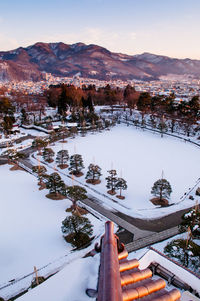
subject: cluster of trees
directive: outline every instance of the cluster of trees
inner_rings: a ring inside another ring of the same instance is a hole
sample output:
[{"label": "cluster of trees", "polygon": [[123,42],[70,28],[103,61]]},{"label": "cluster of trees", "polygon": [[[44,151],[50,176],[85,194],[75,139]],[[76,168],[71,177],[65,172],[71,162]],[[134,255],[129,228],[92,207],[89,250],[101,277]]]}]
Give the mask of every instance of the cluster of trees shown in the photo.
[{"label": "cluster of trees", "polygon": [[8,160],[15,161],[19,161],[17,160],[22,159],[26,157],[27,156],[23,153],[17,152],[17,150],[15,149],[10,149],[6,150],[3,154],[3,155],[7,156]]},{"label": "cluster of trees", "polygon": [[49,197],[53,197],[57,198],[61,197],[65,197],[69,198],[72,202],[72,206],[73,210],[75,210],[77,206],[77,201],[79,201],[83,200],[87,197],[87,193],[86,189],[80,186],[76,185],[70,186],[66,186],[60,175],[56,172],[54,172],[50,175],[46,174],[47,170],[45,166],[39,165],[38,166],[34,166],[32,167],[32,171],[37,174],[38,180],[38,185],[42,188],[40,189],[45,188],[49,189]]},{"label": "cluster of trees", "polygon": [[122,192],[122,190],[126,190],[127,189],[127,185],[126,181],[122,178],[121,177],[119,178],[118,179],[116,170],[112,169],[108,171],[109,175],[110,176],[106,177],[107,184],[106,186],[109,190],[108,189],[108,193],[112,195],[116,194],[116,190],[119,190],[120,192],[119,196],[118,194],[117,197],[121,199],[122,199],[126,198],[121,194]]},{"label": "cluster of trees", "polygon": [[183,265],[189,268],[198,274],[199,274],[200,258],[200,246],[199,242],[200,236],[200,212],[199,207],[197,204],[196,207],[190,210],[182,216],[182,221],[179,227],[180,233],[186,232],[188,237],[174,240],[167,244],[164,250],[165,254],[181,263]]},{"label": "cluster of trees", "polygon": [[193,96],[191,100],[187,102],[185,101],[181,101],[178,105],[175,101],[176,97],[174,93],[169,94],[171,95],[166,96],[162,95],[158,95],[151,97],[151,95],[147,92],[142,92],[139,97],[137,103],[137,109],[146,113],[154,113],[156,112],[160,114],[166,113],[171,116],[185,117],[190,118],[197,120],[199,116],[200,110],[200,103],[199,96]]},{"label": "cluster of trees", "polygon": [[200,128],[198,124],[197,122],[196,124],[196,119],[189,118],[183,116],[179,118],[176,116],[171,116],[164,114],[158,113],[153,113],[147,114],[143,112],[137,112],[139,111],[132,113],[132,115],[128,115],[127,111],[124,117],[128,125],[128,122],[133,122],[133,124],[137,127],[135,128],[140,127],[144,128],[146,127],[151,128],[154,130],[159,130],[161,134],[162,137],[164,135],[163,134],[168,132],[186,135],[189,137],[190,136],[198,134]]},{"label": "cluster of trees", "polygon": [[82,88],[78,88],[73,85],[59,84],[61,85],[50,86],[49,89],[45,93],[46,98],[47,96],[47,101],[49,105],[53,107],[58,109],[58,111],[62,116],[68,108],[71,112],[72,111],[77,108],[82,108],[83,110],[88,109],[91,113],[93,110],[93,105],[104,105],[106,104],[111,105],[121,103],[123,100],[123,90],[118,88],[113,88],[109,85],[96,89],[95,85],[90,85],[87,87],[83,84]]},{"label": "cluster of trees", "polygon": [[79,248],[84,246],[89,243],[90,243],[92,234],[93,232],[92,225],[87,217],[82,217],[81,214],[77,215],[77,201],[84,200],[87,196],[87,191],[83,187],[76,185],[70,186],[66,186],[64,182],[61,178],[59,174],[55,172],[49,175],[46,174],[46,170],[45,166],[39,166],[41,165],[32,167],[33,172],[37,173],[39,181],[39,185],[44,188],[48,188],[49,192],[48,197],[55,199],[59,199],[65,197],[69,198],[73,202],[71,207],[72,211],[72,216],[68,216],[62,221],[62,225],[61,229],[63,234],[66,241],[72,244],[73,247]]},{"label": "cluster of trees", "polygon": [[15,108],[14,106],[9,99],[5,97],[1,97],[0,100],[0,125],[1,129],[6,135],[10,134],[11,131],[13,127],[13,123],[15,122],[14,112],[15,114]]},{"label": "cluster of trees", "polygon": [[[69,173],[74,176],[79,177],[83,175],[82,171],[84,168],[83,158],[80,154],[76,154],[69,156],[68,150],[64,149],[58,151],[56,157],[55,161],[56,161],[58,167],[62,169],[67,168],[69,169]],[[117,176],[116,170],[108,170],[109,176],[105,178],[107,182],[106,186],[109,190],[108,189],[108,193],[113,195],[116,194],[116,190],[119,190],[119,195],[117,195],[118,198],[123,199],[125,198],[122,195],[122,190],[127,190],[127,185],[126,181],[122,178]],[[47,147],[48,142],[42,139],[36,139],[33,144],[33,146],[37,146],[39,154],[43,156],[44,161],[50,163],[54,161],[53,157],[56,156],[54,152],[51,148]],[[93,185],[101,183],[100,177],[102,176],[101,172],[101,168],[96,164],[91,163],[88,167],[88,170],[85,177],[87,183],[93,184]]]},{"label": "cluster of trees", "polygon": [[189,102],[183,101],[178,104],[175,101],[176,96],[172,92],[169,96],[161,95],[152,96],[147,92],[139,92],[135,91],[135,88],[129,85],[122,89],[108,85],[97,89],[94,85],[90,85],[87,87],[83,85],[82,88],[77,88],[72,85],[68,85],[60,84],[62,85],[50,86],[46,93],[47,101],[50,106],[57,107],[58,111],[61,115],[65,113],[67,109],[73,110],[77,108],[85,110],[86,109],[93,113],[93,105],[104,105],[127,104],[131,111],[135,108],[145,113],[156,112],[160,114],[166,113],[172,116],[188,117],[196,120],[199,116],[200,104],[199,96],[194,96]]}]

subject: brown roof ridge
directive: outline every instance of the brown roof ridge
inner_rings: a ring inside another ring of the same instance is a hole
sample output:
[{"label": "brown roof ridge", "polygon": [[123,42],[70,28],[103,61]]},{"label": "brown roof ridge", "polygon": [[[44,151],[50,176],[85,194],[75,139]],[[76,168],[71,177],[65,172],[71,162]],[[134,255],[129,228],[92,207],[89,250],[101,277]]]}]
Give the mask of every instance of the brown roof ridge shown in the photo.
[{"label": "brown roof ridge", "polygon": [[113,233],[114,227],[113,222],[109,221],[105,225],[105,233],[102,237],[100,247],[96,246],[96,250],[101,252],[98,284],[97,301],[129,301],[146,297],[150,300],[168,301],[173,301],[180,300],[181,295],[179,290],[175,289],[169,292],[164,289],[166,285],[165,281],[162,279],[155,280],[151,279],[152,275],[152,271],[148,268],[141,270],[139,268],[139,261],[135,259],[130,260],[126,259],[128,254],[123,244],[119,243],[119,238]]}]

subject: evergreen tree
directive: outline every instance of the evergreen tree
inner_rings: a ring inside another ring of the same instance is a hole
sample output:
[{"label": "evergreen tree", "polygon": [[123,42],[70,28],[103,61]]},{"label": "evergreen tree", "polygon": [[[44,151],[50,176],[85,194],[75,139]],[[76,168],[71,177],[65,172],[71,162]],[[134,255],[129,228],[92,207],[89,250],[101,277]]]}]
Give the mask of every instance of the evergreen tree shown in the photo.
[{"label": "evergreen tree", "polygon": [[89,94],[87,100],[87,105],[89,109],[90,112],[93,112],[94,110],[92,99],[91,94]]},{"label": "evergreen tree", "polygon": [[61,150],[59,151],[58,151],[56,159],[56,162],[60,168],[66,167],[64,168],[68,167],[67,163],[69,159],[69,157],[68,150]]},{"label": "evergreen tree", "polygon": [[75,138],[75,134],[76,135],[78,131],[77,132],[77,128],[78,127],[74,126],[70,128],[70,136],[71,134],[72,138]]},{"label": "evergreen tree", "polygon": [[169,257],[176,260],[186,267],[188,267],[195,272],[199,272],[200,260],[200,255],[199,257],[200,251],[200,246],[194,242],[193,241],[189,241],[185,239],[177,239],[168,243],[167,245],[164,249],[164,253]]},{"label": "evergreen tree", "polygon": [[17,163],[19,159],[22,159],[26,157],[27,156],[23,153],[18,152],[14,149],[8,149],[5,153],[4,151],[4,156],[5,154],[8,158],[8,160],[10,160],[17,161]]},{"label": "evergreen tree", "polygon": [[44,148],[43,152],[42,156],[43,154],[43,157],[44,161],[45,161],[49,163],[53,162],[53,157],[55,153],[54,152],[51,148]]},{"label": "evergreen tree", "polygon": [[156,123],[155,116],[154,115],[150,115],[150,123],[152,128],[155,129],[156,127]]},{"label": "evergreen tree", "polygon": [[32,147],[36,147],[38,151],[39,154],[41,154],[41,149],[45,148],[46,146],[47,148],[48,142],[46,140],[39,138],[35,138],[37,139],[33,140],[32,145]]},{"label": "evergreen tree", "polygon": [[42,174],[46,173],[47,170],[45,166],[41,165],[37,165],[39,166],[33,166],[32,169],[33,172],[38,174]]},{"label": "evergreen tree", "polygon": [[92,225],[88,218],[74,215],[64,218],[66,219],[62,221],[62,226],[61,228],[62,232],[65,236],[66,241],[70,242],[72,245],[79,248],[90,242],[93,232]]},{"label": "evergreen tree", "polygon": [[124,199],[124,196],[121,195],[122,190],[126,190],[127,188],[127,182],[122,178],[117,178],[116,185],[115,183],[115,188],[116,190],[120,190],[120,193],[117,197],[121,199]]},{"label": "evergreen tree", "polygon": [[85,178],[89,181],[86,182],[90,183],[94,183],[98,181],[98,179],[100,183],[99,177],[100,179],[101,173],[101,169],[98,165],[90,164],[88,167],[88,171]]},{"label": "evergreen tree", "polygon": [[197,118],[199,113],[200,113],[200,102],[199,95],[195,95],[197,96],[193,96],[191,100],[188,103],[188,104],[190,108],[190,115],[191,115],[196,118]]},{"label": "evergreen tree", "polygon": [[164,253],[168,256],[176,260],[185,266],[188,267],[195,272],[199,274],[200,258],[200,247],[196,240],[200,238],[200,217],[199,206],[197,202],[196,207],[183,214],[181,223],[179,226],[179,232],[187,232],[187,239],[177,239],[172,241],[165,246]]},{"label": "evergreen tree", "polygon": [[180,232],[186,232],[188,229],[189,228],[194,239],[195,238],[200,238],[200,212],[198,208],[199,207],[196,207],[187,212],[182,215],[182,221],[179,227]]},{"label": "evergreen tree", "polygon": [[79,201],[83,200],[87,198],[87,194],[86,196],[87,191],[83,187],[76,185],[72,186],[68,186],[66,190],[66,194],[68,198],[69,197],[72,201],[74,209],[75,208],[76,208],[77,201]]},{"label": "evergreen tree", "polygon": [[142,92],[139,97],[138,99],[137,106],[138,110],[142,111],[146,111],[150,109],[151,103],[151,95],[147,92]]},{"label": "evergreen tree", "polygon": [[117,193],[115,191],[115,187],[117,180],[116,174],[117,176],[116,170],[110,170],[107,172],[111,175],[106,178],[107,183],[106,187],[109,189],[108,193],[113,194]]},{"label": "evergreen tree", "polygon": [[84,118],[81,124],[81,136],[84,137],[85,137],[87,129],[86,128],[86,122]]},{"label": "evergreen tree", "polygon": [[167,132],[167,128],[168,130],[167,125],[164,121],[163,116],[160,120],[159,125],[158,123],[158,127],[161,133],[161,137],[163,137],[163,133]]},{"label": "evergreen tree", "polygon": [[67,96],[66,87],[63,83],[61,86],[61,93],[58,99],[58,113],[63,116],[65,116],[65,113],[67,109],[68,105],[68,100]]},{"label": "evergreen tree", "polygon": [[62,180],[59,174],[55,172],[51,174],[50,175],[46,184],[47,189],[49,189],[49,193],[52,194],[52,193],[55,194],[61,194],[65,196],[66,196],[66,189],[65,184]]},{"label": "evergreen tree", "polygon": [[5,134],[8,134],[6,135],[10,134],[13,127],[14,119],[15,121],[14,117],[6,116],[4,116],[2,126],[3,124],[3,128],[5,132]]},{"label": "evergreen tree", "polygon": [[15,111],[15,106],[13,106],[11,102],[8,98],[4,97],[0,99],[0,117],[2,117],[3,121],[2,125],[4,130],[6,134],[9,134],[13,126],[13,124],[15,121],[14,113]]},{"label": "evergreen tree", "polygon": [[21,111],[21,122],[22,124],[26,122],[27,120],[27,114],[24,108],[22,108]]},{"label": "evergreen tree", "polygon": [[70,164],[69,171],[70,169],[70,174],[72,174],[76,176],[78,176],[82,175],[81,170],[84,168],[82,156],[78,154],[75,154],[70,157]]},{"label": "evergreen tree", "polygon": [[32,171],[37,174],[37,177],[39,181],[38,185],[42,185],[44,183],[43,179],[44,181],[44,176],[47,170],[45,166],[41,165],[37,165],[39,166],[34,166],[32,167]]},{"label": "evergreen tree", "polygon": [[156,181],[153,186],[151,192],[154,196],[159,197],[159,200],[162,201],[164,197],[168,199],[169,198],[172,191],[172,189],[170,183],[165,179],[160,179]]}]

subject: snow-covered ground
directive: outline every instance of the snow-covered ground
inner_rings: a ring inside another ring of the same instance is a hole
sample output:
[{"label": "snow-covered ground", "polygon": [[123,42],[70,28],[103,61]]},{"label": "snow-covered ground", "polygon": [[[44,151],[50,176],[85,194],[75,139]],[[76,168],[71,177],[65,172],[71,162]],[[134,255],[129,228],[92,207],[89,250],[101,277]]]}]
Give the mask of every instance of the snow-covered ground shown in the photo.
[{"label": "snow-covered ground", "polygon": [[[165,136],[161,139],[160,135],[123,125],[118,125],[109,131],[105,131],[101,133],[89,134],[85,137],[78,136],[74,139],[68,139],[67,143],[63,144],[59,142],[54,146],[50,146],[56,152],[63,148],[68,150],[70,155],[77,153],[82,155],[85,167],[84,171],[84,175],[77,180],[85,184],[85,176],[90,163],[98,164],[102,169],[101,184],[95,186],[91,185],[89,186],[105,194],[107,192],[105,179],[108,175],[107,171],[111,169],[116,169],[119,177],[123,177],[127,181],[128,189],[123,192],[126,200],[120,200],[114,196],[112,198],[118,202],[116,203],[98,195],[98,196],[106,205],[133,216],[144,218],[153,218],[165,215],[178,210],[189,207],[194,205],[197,198],[200,202],[200,198],[196,196],[193,201],[186,198],[184,201],[180,202],[183,198],[184,194],[188,192],[189,188],[193,187],[199,178],[199,159],[200,149],[193,145],[174,138]],[[164,208],[157,208],[149,201],[152,197],[151,193],[151,189],[155,181],[161,177],[163,171],[164,177],[170,182],[173,191],[170,200],[170,204],[175,203],[175,205]],[[73,184],[63,175],[61,175],[67,184]],[[51,167],[55,167],[55,162],[53,162]],[[61,171],[68,174],[68,170]],[[35,165],[37,162],[32,159]]]},{"label": "snow-covered ground", "polygon": [[[47,264],[54,262],[53,268],[56,268],[56,259],[58,259],[58,267],[60,263],[59,259],[69,254],[70,262],[75,258],[83,256],[86,252],[84,249],[79,255],[75,252],[71,254],[71,245],[66,243],[62,236],[61,227],[61,223],[69,213],[65,213],[65,209],[71,206],[71,202],[67,199],[58,201],[54,201],[46,198],[47,190],[38,191],[37,179],[31,175],[23,171],[9,171],[10,165],[0,166],[1,199],[0,202],[0,239],[1,243],[0,254],[0,265],[1,269],[0,278],[0,288],[4,284],[13,279],[17,279],[33,271],[33,267],[41,268]],[[90,214],[86,215],[94,226],[93,233],[99,240],[99,236],[104,232],[104,220],[99,220]],[[68,258],[63,260],[63,264],[67,262]],[[12,290],[10,286],[7,291]]]},{"label": "snow-covered ground", "polygon": [[[198,196],[192,201],[187,198],[180,203],[180,199],[189,188],[193,187],[199,177],[199,149],[193,145],[165,136],[161,139],[160,135],[126,126],[118,125],[109,131],[93,134],[89,134],[85,137],[78,136],[74,139],[69,139],[64,145],[59,141],[52,147],[55,152],[63,148],[68,150],[70,155],[77,153],[82,154],[85,166],[84,175],[77,179],[84,183],[88,165],[92,163],[98,164],[102,169],[101,185],[91,186],[100,192],[107,194],[105,177],[108,175],[107,171],[112,168],[117,170],[119,176],[127,179],[128,189],[122,193],[126,196],[125,200],[120,200],[113,196],[117,203],[98,195],[107,207],[111,207],[133,216],[144,218],[155,218],[194,205],[196,199],[200,200]],[[16,279],[32,271],[35,265],[38,269],[49,263],[54,262],[53,266],[56,271],[56,259],[63,264],[72,261],[66,274],[74,270],[81,271],[76,265],[83,253],[71,253],[71,247],[64,241],[61,231],[61,222],[68,215],[65,211],[71,204],[68,200],[54,201],[46,198],[47,190],[39,191],[36,178],[22,171],[9,171],[9,165],[0,166],[1,197],[0,206],[0,239],[1,243],[0,254],[0,265],[1,269],[0,280],[0,287],[12,279]],[[157,208],[149,202],[151,188],[154,182],[161,177],[162,170],[164,172],[164,176],[171,184],[173,191],[170,202],[177,204],[166,208]],[[94,216],[88,215],[94,226],[94,233],[98,238],[104,231],[104,221],[97,220]],[[92,274],[96,275],[96,270],[92,272],[88,269],[81,284],[81,288],[85,288]],[[63,175],[62,176],[66,183],[71,185],[72,181]],[[72,291],[64,291],[65,296],[72,295]],[[31,158],[34,165],[38,164],[37,159]],[[50,165],[55,168],[55,161]],[[48,169],[48,174],[54,170]],[[68,260],[63,259],[68,254]],[[83,265],[87,267],[86,259]],[[68,170],[61,171],[68,174]],[[8,291],[13,289],[9,286]],[[73,300],[76,300],[76,295]]]},{"label": "snow-covered ground", "polygon": [[44,301],[42,300],[55,301],[55,300],[64,301],[66,300],[75,301],[79,300],[84,301],[94,300],[97,298],[91,298],[86,295],[86,289],[89,288],[96,289],[98,278],[99,260],[101,256],[97,255],[93,257],[78,259],[66,266],[64,269],[48,280],[19,298],[19,301]]},{"label": "snow-covered ground", "polygon": [[[78,259],[70,263],[60,272],[39,286],[30,291],[19,299],[19,301],[33,301],[37,300],[40,301],[48,299],[50,301],[58,300],[59,301],[69,300],[73,301],[80,300],[84,301],[95,300],[95,298],[89,298],[85,292],[88,287],[96,290],[98,278],[98,270],[100,262],[100,256],[98,254],[93,257]],[[140,263],[140,269],[146,268],[154,260],[174,273],[184,281],[188,281],[191,286],[198,289],[199,285],[199,280],[193,275],[189,273],[178,266],[167,260],[163,257],[158,255],[153,251],[145,248],[129,254],[128,259],[138,259]],[[173,239],[185,236],[185,234],[180,234],[175,237],[153,245],[154,248],[162,252],[163,252],[164,246]],[[174,286],[166,282],[166,290],[172,290]],[[154,275],[154,281],[159,276]]]}]

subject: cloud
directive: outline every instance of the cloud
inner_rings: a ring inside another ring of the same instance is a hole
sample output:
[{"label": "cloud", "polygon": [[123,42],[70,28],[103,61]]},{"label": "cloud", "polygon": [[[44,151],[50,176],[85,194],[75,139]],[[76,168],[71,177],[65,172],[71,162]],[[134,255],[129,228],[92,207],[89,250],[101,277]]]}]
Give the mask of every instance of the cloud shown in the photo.
[{"label": "cloud", "polygon": [[67,31],[64,33],[56,34],[58,33],[46,34],[38,34],[33,40],[31,37],[15,40],[17,39],[7,37],[0,33],[0,42],[1,48],[0,50],[4,50],[13,49],[21,46],[24,47],[31,45],[37,42],[63,42],[69,44],[77,43],[78,42],[82,42],[86,44],[95,44],[106,48],[111,51],[116,52],[120,52],[132,54],[134,53],[134,47],[137,37],[136,33],[131,31],[129,32],[118,31],[114,31],[97,27],[85,27],[78,31],[72,31],[74,32]]},{"label": "cloud", "polygon": [[41,41],[48,42],[52,41],[57,42],[61,41],[66,43],[71,44],[79,42],[82,42],[86,44],[96,44],[104,47],[112,51],[117,52],[121,52],[133,54],[134,45],[137,38],[137,33],[130,31],[131,32],[115,31],[109,31],[108,29],[104,29],[96,27],[86,27],[80,31],[72,33],[67,31],[65,34],[58,34],[47,36],[41,36],[40,39]]},{"label": "cloud", "polygon": [[[0,46],[1,44],[0,48],[1,46],[0,50],[2,51],[6,50],[5,51],[13,49],[19,47],[19,44],[17,40],[16,39],[7,37],[5,34],[0,33]],[[0,22],[1,24],[1,20]]]}]

